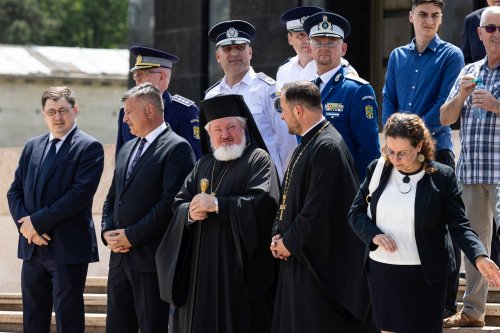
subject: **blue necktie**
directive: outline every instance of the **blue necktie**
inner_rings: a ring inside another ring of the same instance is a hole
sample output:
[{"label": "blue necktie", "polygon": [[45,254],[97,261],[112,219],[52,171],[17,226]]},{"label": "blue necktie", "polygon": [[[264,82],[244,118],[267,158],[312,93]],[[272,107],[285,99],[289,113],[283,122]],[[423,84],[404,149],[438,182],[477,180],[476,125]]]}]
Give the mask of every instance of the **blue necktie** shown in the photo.
[{"label": "blue necktie", "polygon": [[61,140],[55,137],[49,144],[51,145],[49,150],[42,162],[41,166],[38,173],[37,178],[35,196],[38,208],[39,210],[41,207],[41,196],[44,183],[45,184],[48,173],[52,166],[56,157],[56,144]]},{"label": "blue necktie", "polygon": [[318,88],[319,89],[320,89],[320,85],[322,82],[321,77],[318,76],[314,81],[314,83]]},{"label": "blue necktie", "polygon": [[126,176],[126,179],[127,181],[132,171],[142,154],[142,152],[144,148],[145,143],[147,142],[146,138],[142,138],[140,141],[140,143],[136,153],[128,169]]}]

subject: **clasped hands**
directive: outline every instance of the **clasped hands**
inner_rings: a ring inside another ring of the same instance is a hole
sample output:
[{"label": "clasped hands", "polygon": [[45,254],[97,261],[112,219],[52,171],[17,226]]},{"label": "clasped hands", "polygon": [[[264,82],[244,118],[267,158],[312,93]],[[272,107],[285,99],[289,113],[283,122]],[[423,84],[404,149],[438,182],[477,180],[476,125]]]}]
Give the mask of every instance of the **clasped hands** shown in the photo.
[{"label": "clasped hands", "polygon": [[216,212],[215,197],[206,193],[200,193],[193,197],[193,198],[189,205],[189,219],[196,221],[203,221],[208,217],[208,213]]},{"label": "clasped hands", "polygon": [[108,248],[115,253],[125,253],[129,252],[132,246],[125,234],[125,229],[118,229],[114,230],[110,230],[103,233],[103,238],[106,240]]},{"label": "clasped hands", "polygon": [[284,260],[286,261],[291,254],[286,247],[283,242],[283,240],[280,234],[277,234],[272,237],[270,248],[271,252],[274,257],[278,259]]},{"label": "clasped hands", "polygon": [[40,236],[36,231],[33,226],[30,216],[25,216],[18,220],[21,225],[20,229],[20,233],[26,238],[29,244],[33,243],[39,246],[46,246],[51,239],[46,233]]}]

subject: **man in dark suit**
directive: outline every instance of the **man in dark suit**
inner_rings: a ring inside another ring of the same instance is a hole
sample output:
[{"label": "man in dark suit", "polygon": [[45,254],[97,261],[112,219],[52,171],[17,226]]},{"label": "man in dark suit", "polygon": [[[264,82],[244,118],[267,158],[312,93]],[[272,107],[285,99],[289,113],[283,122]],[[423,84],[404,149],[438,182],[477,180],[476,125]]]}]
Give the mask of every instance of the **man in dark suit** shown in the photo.
[{"label": "man in dark suit", "polygon": [[151,83],[145,83],[129,90],[122,98],[124,105],[124,120],[137,138],[126,143],[118,152],[113,180],[103,207],[102,234],[103,242],[112,250],[109,267],[106,332],[149,332],[167,332],[168,326],[169,305],[160,299],[155,258],[155,254],[164,233],[172,217],[172,202],[188,174],[194,166],[195,158],[192,148],[187,141],[174,133],[163,117],[163,102],[160,90]]},{"label": "man in dark suit", "polygon": [[[464,27],[462,37],[461,49],[464,56],[465,64],[475,62],[484,58],[486,54],[484,46],[482,42],[479,38],[477,30],[480,24],[480,18],[482,13],[486,7],[477,10],[467,15],[464,21]],[[500,6],[500,0],[487,0],[488,6]]]},{"label": "man in dark suit", "polygon": [[66,87],[53,87],[46,90],[42,96],[43,117],[49,129],[49,133],[29,140],[24,148],[15,174],[15,178],[7,194],[10,212],[19,230],[18,257],[23,260],[21,279],[23,306],[23,331],[37,333],[50,332],[52,306],[55,310],[57,332],[84,332],[85,327],[83,293],[87,273],[88,263],[98,261],[97,242],[92,216],[92,201],[102,173],[104,156],[102,145],[94,138],[80,131],[76,125],[78,110],[72,90]]}]

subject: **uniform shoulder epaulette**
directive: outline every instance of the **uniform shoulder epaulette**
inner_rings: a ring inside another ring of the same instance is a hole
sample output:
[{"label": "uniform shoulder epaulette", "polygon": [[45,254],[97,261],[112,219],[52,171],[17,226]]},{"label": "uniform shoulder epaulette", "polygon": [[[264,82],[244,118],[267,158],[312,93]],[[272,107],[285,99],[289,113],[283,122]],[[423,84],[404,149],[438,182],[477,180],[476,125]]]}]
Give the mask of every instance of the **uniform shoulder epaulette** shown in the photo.
[{"label": "uniform shoulder epaulette", "polygon": [[368,84],[369,84],[369,82],[363,79],[358,76],[351,73],[347,73],[346,75],[345,73],[345,78],[354,81],[358,82],[365,85]]},{"label": "uniform shoulder epaulette", "polygon": [[220,80],[219,80],[214,84],[204,91],[204,95],[205,94],[215,87],[216,86],[220,84],[222,80],[221,78]]},{"label": "uniform shoulder epaulette", "polygon": [[291,62],[289,61],[293,58],[289,57],[291,58],[286,59],[284,62],[279,65],[278,69],[278,71],[280,67],[281,69],[281,67],[289,62]]},{"label": "uniform shoulder epaulette", "polygon": [[181,96],[177,94],[173,96],[172,97],[172,101],[178,102],[179,103],[187,107],[189,107],[195,104],[195,102],[191,100]]},{"label": "uniform shoulder epaulette", "polygon": [[257,77],[267,83],[267,84],[272,85],[276,84],[276,81],[264,73],[262,72],[258,72],[260,73],[256,73]]}]

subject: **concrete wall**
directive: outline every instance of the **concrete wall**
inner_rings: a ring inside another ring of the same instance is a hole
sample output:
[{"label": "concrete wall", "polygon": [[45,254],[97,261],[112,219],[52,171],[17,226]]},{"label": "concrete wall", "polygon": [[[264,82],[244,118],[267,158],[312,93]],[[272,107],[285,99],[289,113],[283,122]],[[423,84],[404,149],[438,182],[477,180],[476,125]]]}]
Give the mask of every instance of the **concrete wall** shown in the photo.
[{"label": "concrete wall", "polygon": [[23,146],[28,138],[45,133],[47,129],[41,114],[41,96],[43,91],[51,86],[67,85],[75,92],[77,105],[79,106],[79,115],[77,119],[78,126],[84,131],[93,136],[103,143],[116,143],[116,137],[118,112],[121,106],[120,97],[127,89],[127,80],[101,80],[95,79],[81,80],[29,78],[0,77],[0,147],[12,147]]}]

